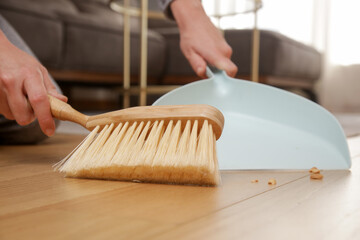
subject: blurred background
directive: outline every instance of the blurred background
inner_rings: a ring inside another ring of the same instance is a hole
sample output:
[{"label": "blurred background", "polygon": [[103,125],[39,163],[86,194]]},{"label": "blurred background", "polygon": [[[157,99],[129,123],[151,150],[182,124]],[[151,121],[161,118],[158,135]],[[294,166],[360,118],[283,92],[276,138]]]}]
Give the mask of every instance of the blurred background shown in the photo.
[{"label": "blurred background", "polygon": [[[360,15],[357,13],[360,8],[360,2],[355,0],[262,0],[262,7],[258,12],[258,27],[261,29],[266,29],[282,33],[283,34],[315,48],[322,54],[322,73],[316,86],[316,90],[319,95],[319,102],[328,109],[339,112],[360,112],[360,106],[360,32],[356,27],[356,23],[360,22]],[[249,1],[213,0],[204,0],[203,3],[206,10],[210,13],[216,12],[223,13],[237,11],[241,11],[249,6]],[[223,17],[219,20],[212,17],[213,23],[224,29],[237,29],[252,28],[254,23],[252,14],[237,14],[232,16]]]},{"label": "blurred background", "polygon": [[[137,105],[149,105],[161,95],[175,88],[200,79],[193,71],[181,51],[179,45],[179,31],[174,20],[165,17],[156,0],[0,0],[0,14],[14,27],[59,84],[75,108],[90,113],[106,111]],[[360,19],[360,2],[355,0],[203,0],[202,2],[207,14],[224,35],[233,50],[232,59],[240,70],[236,78],[256,81],[296,93],[320,104],[336,115],[346,129],[348,135],[360,133],[360,46],[360,34],[356,26]]]}]

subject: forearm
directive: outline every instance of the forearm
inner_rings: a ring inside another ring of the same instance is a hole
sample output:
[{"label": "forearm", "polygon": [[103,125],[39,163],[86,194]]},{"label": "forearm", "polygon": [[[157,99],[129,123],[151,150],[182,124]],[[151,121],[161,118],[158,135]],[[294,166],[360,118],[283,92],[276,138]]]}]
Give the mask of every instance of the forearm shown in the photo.
[{"label": "forearm", "polygon": [[173,15],[177,23],[179,28],[182,30],[186,30],[195,26],[199,24],[204,22],[204,20],[208,20],[205,12],[203,8],[200,0],[175,0],[171,3],[170,7]]}]

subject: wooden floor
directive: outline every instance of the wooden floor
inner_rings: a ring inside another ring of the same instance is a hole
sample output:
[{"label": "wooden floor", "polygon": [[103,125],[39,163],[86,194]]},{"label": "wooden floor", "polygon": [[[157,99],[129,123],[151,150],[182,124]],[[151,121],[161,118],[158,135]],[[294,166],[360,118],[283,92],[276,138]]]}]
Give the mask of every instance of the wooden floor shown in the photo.
[{"label": "wooden floor", "polygon": [[[352,171],[324,171],[324,180],[310,180],[308,172],[302,171],[232,171],[222,172],[222,186],[215,188],[207,187],[181,186],[64,178],[61,174],[53,172],[52,165],[61,159],[81,141],[83,136],[59,134],[40,145],[32,146],[0,146],[0,239],[359,239],[360,233],[360,137],[348,139],[353,160]],[[267,183],[269,178],[275,178],[278,184],[270,187]],[[259,179],[259,183],[250,183],[255,179]]]}]

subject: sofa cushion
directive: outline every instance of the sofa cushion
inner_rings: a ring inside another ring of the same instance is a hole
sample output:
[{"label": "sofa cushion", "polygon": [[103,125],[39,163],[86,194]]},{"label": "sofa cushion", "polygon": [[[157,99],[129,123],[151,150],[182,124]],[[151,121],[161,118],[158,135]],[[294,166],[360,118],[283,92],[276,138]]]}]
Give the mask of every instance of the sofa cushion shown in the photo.
[{"label": "sofa cushion", "polygon": [[58,12],[66,12],[76,14],[78,11],[75,5],[71,1],[65,0],[50,1],[48,0],[0,0],[0,14],[4,16],[26,42],[43,64],[48,67],[55,68],[60,67],[62,61],[63,43],[63,28],[62,23],[58,19]]},{"label": "sofa cushion", "polygon": [[0,7],[3,9],[12,10],[18,12],[29,13],[27,14],[37,15],[41,16],[48,17],[55,19],[57,18],[57,12],[65,12],[72,13],[76,14],[78,12],[76,7],[71,1],[67,0],[59,0],[55,1],[43,0],[1,0],[0,3]]},{"label": "sofa cushion", "polygon": [[[314,48],[289,38],[279,33],[273,31],[261,30],[260,35],[259,75],[279,77],[294,78],[303,80],[314,81],[320,77],[321,69],[321,54]],[[239,68],[239,74],[246,75],[250,73],[251,65],[252,37],[253,30],[227,30],[225,33],[225,37],[230,46],[234,49],[232,58]]]},{"label": "sofa cushion", "polygon": [[[83,2],[77,1],[77,6],[80,12],[77,14],[59,14],[59,19],[64,22],[65,41],[63,69],[90,71],[97,71],[111,73],[123,73],[123,16],[113,11],[106,5],[100,4],[97,2],[87,1]],[[159,77],[162,73],[164,67],[165,57],[165,49],[163,36],[151,30],[148,33],[148,75],[152,77]],[[131,47],[130,51],[131,57],[131,73],[136,76],[139,72],[140,54],[140,24],[138,18],[132,18],[131,23]]]},{"label": "sofa cushion", "polygon": [[[66,41],[64,55],[63,68],[71,70],[96,71],[111,73],[123,73],[123,36],[122,31],[101,30],[88,27],[80,26],[76,24],[71,24],[66,26]],[[149,32],[148,45],[148,74],[153,77],[161,75],[164,67],[165,57],[165,48],[162,36],[152,32]],[[140,53],[140,39],[138,34],[133,34],[131,38],[131,61],[130,65],[132,74],[136,75],[139,73]]]},{"label": "sofa cushion", "polygon": [[[59,70],[64,69],[78,71],[87,71],[113,73],[123,73],[123,17],[109,8],[108,4],[109,0],[0,0],[0,12],[15,28],[46,67]],[[153,31],[148,31],[148,75],[154,77],[160,77],[164,68],[165,56],[164,38],[159,34]],[[131,18],[131,73],[135,75],[139,74],[140,53],[139,18]]]},{"label": "sofa cushion", "polygon": [[52,18],[42,16],[44,15],[33,14],[29,14],[29,12],[13,10],[14,9],[6,9],[0,7],[0,13],[16,30],[19,34],[33,51],[34,53],[45,66],[55,68],[60,67],[63,47],[62,43],[63,39],[62,23],[55,20]]}]

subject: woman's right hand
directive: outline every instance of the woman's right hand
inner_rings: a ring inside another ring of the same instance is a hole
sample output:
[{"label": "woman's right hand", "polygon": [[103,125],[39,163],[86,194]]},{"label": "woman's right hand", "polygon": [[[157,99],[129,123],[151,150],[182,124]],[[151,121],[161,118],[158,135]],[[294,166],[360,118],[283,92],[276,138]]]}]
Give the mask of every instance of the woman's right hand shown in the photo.
[{"label": "woman's right hand", "polygon": [[206,68],[207,64],[217,67],[217,68],[225,71],[229,76],[234,77],[238,70],[236,65],[231,61],[232,50],[218,29],[213,25],[203,8],[200,0],[175,0],[170,5],[173,15],[178,25],[180,33],[180,46],[183,53],[198,76],[202,77],[206,77]]},{"label": "woman's right hand", "polygon": [[42,131],[49,136],[53,135],[55,131],[55,124],[51,114],[48,94],[66,102],[67,98],[57,92],[56,88],[50,79],[47,70],[33,57],[19,49],[7,40],[4,34],[0,31],[0,114],[4,115],[7,119],[14,120],[20,125],[26,125],[32,122],[37,118]]}]

